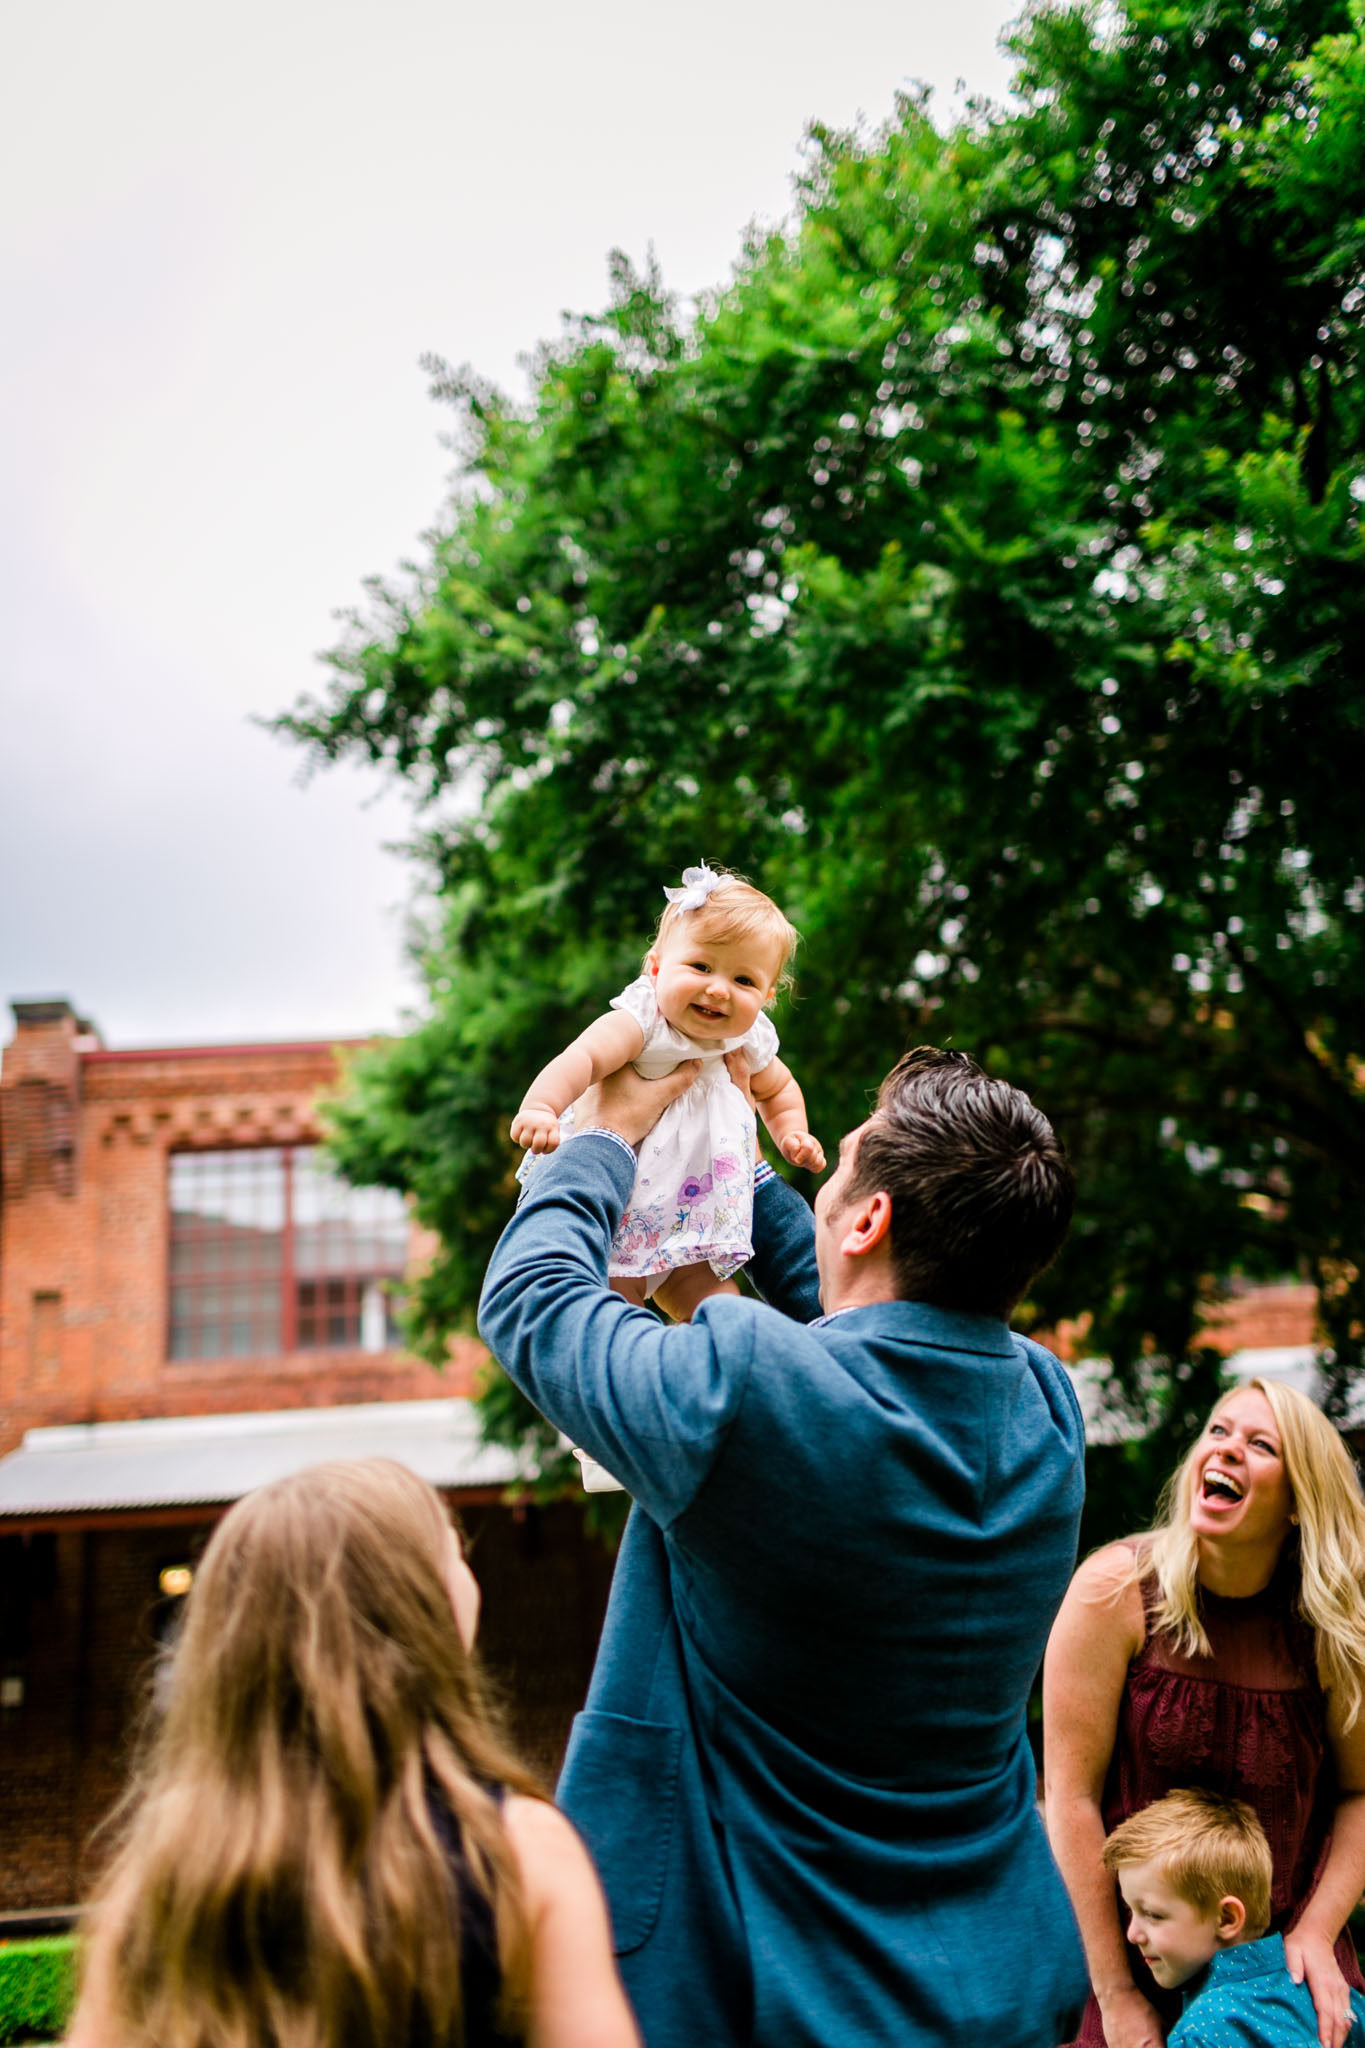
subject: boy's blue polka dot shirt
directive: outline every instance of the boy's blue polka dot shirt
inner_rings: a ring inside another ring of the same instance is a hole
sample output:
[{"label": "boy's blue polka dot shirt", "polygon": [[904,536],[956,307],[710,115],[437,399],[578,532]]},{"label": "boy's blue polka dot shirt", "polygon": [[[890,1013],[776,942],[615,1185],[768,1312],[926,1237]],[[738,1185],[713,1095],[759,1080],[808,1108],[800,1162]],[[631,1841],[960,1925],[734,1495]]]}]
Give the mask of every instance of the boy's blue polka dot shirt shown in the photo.
[{"label": "boy's blue polka dot shirt", "polygon": [[[1306,1984],[1296,1985],[1287,1970],[1282,1935],[1276,1934],[1219,1952],[1205,1970],[1186,1986],[1183,2014],[1168,2037],[1168,2048],[1318,2048],[1318,2031],[1312,1996]],[[1365,1995],[1350,1991],[1354,2021],[1346,2048],[1365,2048]]]}]

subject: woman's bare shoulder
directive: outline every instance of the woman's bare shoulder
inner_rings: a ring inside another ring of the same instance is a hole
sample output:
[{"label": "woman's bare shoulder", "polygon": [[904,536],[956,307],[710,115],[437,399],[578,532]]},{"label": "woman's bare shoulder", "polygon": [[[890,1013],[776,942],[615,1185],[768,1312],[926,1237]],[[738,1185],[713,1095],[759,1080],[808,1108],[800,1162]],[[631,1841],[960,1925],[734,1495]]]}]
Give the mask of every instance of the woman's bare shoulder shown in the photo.
[{"label": "woman's bare shoulder", "polygon": [[559,1880],[588,1876],[595,1882],[592,1864],[581,1838],[564,1814],[546,1799],[511,1793],[504,1802],[504,1825],[529,1893],[534,1897]]},{"label": "woman's bare shoulder", "polygon": [[1140,1574],[1139,1560],[1140,1552],[1138,1539],[1126,1538],[1102,1546],[1085,1557],[1077,1567],[1075,1579],[1093,1590],[1116,1590],[1137,1582]]},{"label": "woman's bare shoulder", "polygon": [[1085,1559],[1074,1574],[1051,1630],[1044,1667],[1044,1715],[1053,1732],[1054,1760],[1063,1753],[1057,1742],[1063,1730],[1096,1769],[1108,1760],[1126,1673],[1145,1642],[1146,1624],[1142,1594],[1131,1546],[1121,1543],[1106,1546]]},{"label": "woman's bare shoulder", "polygon": [[640,2038],[615,1969],[606,1902],[585,1845],[567,1818],[545,1800],[513,1795],[504,1802],[505,1825],[522,1878],[531,1929],[533,1953],[531,2023],[527,2036],[535,2048],[641,2048]]},{"label": "woman's bare shoulder", "polygon": [[1103,1546],[1083,1560],[1075,1572],[1067,1598],[1072,1605],[1094,1611],[1107,1610],[1137,1645],[1145,1635],[1145,1619],[1142,1586],[1142,1540],[1129,1538]]}]

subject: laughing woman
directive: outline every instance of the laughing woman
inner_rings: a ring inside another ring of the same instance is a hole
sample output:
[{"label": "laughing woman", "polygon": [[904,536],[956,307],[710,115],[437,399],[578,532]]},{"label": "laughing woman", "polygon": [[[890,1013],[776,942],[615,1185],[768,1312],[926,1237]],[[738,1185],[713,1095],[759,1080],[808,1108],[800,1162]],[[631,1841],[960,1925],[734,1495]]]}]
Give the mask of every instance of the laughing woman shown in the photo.
[{"label": "laughing woman", "polygon": [[1247,1801],[1259,1815],[1274,1851],[1273,1930],[1284,1932],[1290,1970],[1312,1990],[1323,2048],[1342,2048],[1351,2022],[1346,1986],[1365,1988],[1345,1921],[1365,1886],[1365,1508],[1353,1463],[1336,1430],[1308,1399],[1279,1383],[1254,1380],[1221,1400],[1167,1489],[1163,1520],[1148,1534],[1099,1551],[1078,1569],[1054,1626],[1044,1671],[1047,1829],[1084,1937],[1093,1991],[1075,2048],[1160,2048],[1178,2012],[1123,1937],[1115,1888],[1100,1864],[1104,1835],[1137,1809],[1177,1787],[1199,1786]]}]

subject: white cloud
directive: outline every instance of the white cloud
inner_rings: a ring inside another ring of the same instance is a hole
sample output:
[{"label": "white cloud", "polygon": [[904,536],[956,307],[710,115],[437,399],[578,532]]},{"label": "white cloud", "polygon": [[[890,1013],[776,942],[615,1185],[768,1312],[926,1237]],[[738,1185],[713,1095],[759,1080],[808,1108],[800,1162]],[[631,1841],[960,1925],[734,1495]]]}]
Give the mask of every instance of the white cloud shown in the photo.
[{"label": "white cloud", "polygon": [[805,121],[884,117],[896,88],[916,77],[1004,90],[994,39],[1012,9],[848,0],[836,19],[813,0],[772,11],[701,0],[681,16],[609,0],[502,10],[422,0],[192,10],[159,0],[55,0],[8,20],[0,97],[0,251],[10,307],[0,340],[0,872],[0,994],[66,993],[97,1016],[112,1041],[328,1033],[392,1024],[411,993],[399,941],[405,870],[381,849],[405,828],[405,805],[358,771],[295,788],[296,755],[245,725],[248,713],[280,710],[321,679],[314,660],[369,572],[392,573],[441,505],[449,460],[416,358],[431,349],[516,386],[518,355],[556,330],[560,312],[602,303],[608,249],[656,247],[668,284],[688,294],[726,278],[747,219],[781,217]]}]

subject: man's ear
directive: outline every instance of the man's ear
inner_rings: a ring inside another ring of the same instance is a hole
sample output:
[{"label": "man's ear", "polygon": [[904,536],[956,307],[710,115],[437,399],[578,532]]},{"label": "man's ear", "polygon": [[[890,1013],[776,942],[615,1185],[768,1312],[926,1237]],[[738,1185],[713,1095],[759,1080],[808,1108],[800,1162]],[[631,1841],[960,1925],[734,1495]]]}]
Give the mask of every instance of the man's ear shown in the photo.
[{"label": "man's ear", "polygon": [[866,1255],[874,1251],[887,1240],[890,1230],[892,1206],[890,1196],[882,1189],[854,1198],[847,1205],[839,1250],[844,1255],[854,1257]]},{"label": "man's ear", "polygon": [[1232,1895],[1226,1895],[1218,1901],[1216,1937],[1221,1945],[1230,1946],[1242,1940],[1246,1927],[1247,1915],[1246,1906],[1242,1900]]}]

